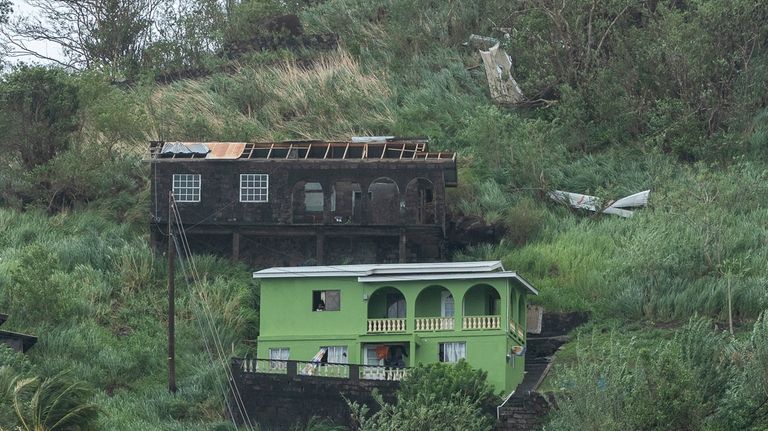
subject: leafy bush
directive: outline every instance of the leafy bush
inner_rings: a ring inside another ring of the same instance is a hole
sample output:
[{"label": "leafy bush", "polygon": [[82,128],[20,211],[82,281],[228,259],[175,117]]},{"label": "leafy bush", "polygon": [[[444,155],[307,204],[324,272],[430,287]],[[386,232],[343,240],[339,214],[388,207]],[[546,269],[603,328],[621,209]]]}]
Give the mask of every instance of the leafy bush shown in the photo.
[{"label": "leafy bush", "polygon": [[462,430],[491,430],[495,420],[493,416],[496,407],[500,402],[500,398],[486,380],[487,374],[481,370],[476,370],[463,360],[456,364],[437,363],[418,366],[410,371],[398,390],[396,403],[391,404],[378,400],[381,410],[369,416],[369,409],[356,403],[350,403],[352,417],[360,431],[380,431],[391,430],[414,431],[424,429],[425,424],[429,424],[429,429]]},{"label": "leafy bush", "polygon": [[660,430],[703,429],[736,430],[750,428],[766,417],[762,405],[768,398],[764,389],[766,374],[764,369],[765,359],[755,341],[763,342],[765,325],[762,320],[755,325],[752,340],[742,342],[725,333],[713,330],[712,321],[694,317],[668,340],[656,338],[651,344],[615,332],[607,333],[594,332],[577,340],[576,362],[570,367],[556,367],[556,395],[559,408],[553,411],[550,426],[554,430],[585,429],[617,430],[632,429]]}]

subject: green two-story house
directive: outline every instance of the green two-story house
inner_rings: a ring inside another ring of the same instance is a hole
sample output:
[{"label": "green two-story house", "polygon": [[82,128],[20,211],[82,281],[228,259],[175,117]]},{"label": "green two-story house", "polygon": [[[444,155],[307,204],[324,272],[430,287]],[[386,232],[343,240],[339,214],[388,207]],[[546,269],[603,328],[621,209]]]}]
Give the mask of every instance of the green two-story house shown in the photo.
[{"label": "green two-story house", "polygon": [[522,381],[524,366],[526,307],[526,295],[539,293],[517,273],[503,270],[501,261],[410,264],[349,265],[271,268],[253,273],[254,278],[261,280],[260,332],[257,356],[271,361],[273,368],[278,361],[321,361],[326,364],[361,364],[362,378],[400,378],[409,367],[421,363],[468,361],[472,366],[487,371],[489,381],[499,390],[509,393]]}]

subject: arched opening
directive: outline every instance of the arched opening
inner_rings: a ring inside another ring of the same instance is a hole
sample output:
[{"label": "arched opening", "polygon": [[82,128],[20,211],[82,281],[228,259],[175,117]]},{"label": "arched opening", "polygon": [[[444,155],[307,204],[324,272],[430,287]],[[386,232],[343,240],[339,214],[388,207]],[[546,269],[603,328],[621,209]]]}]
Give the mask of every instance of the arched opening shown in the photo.
[{"label": "arched opening", "polygon": [[324,201],[323,186],[317,182],[302,182],[297,183],[294,187],[292,197],[292,219],[294,223],[309,223],[318,224],[323,223]]},{"label": "arched opening", "polygon": [[400,196],[399,189],[395,181],[389,178],[383,177],[373,181],[368,188],[368,194],[370,202],[371,216],[371,222],[374,224],[398,224],[400,220]]},{"label": "arched opening", "polygon": [[442,286],[434,285],[423,289],[419,293],[416,300],[415,309],[415,331],[427,331],[450,330],[454,330],[455,303],[453,295],[449,290]]},{"label": "arched opening", "polygon": [[424,224],[432,224],[436,223],[436,209],[434,191],[434,186],[430,180],[423,178],[416,178],[409,182],[406,188],[405,202],[407,215],[409,223]]},{"label": "arched opening", "polygon": [[471,287],[465,294],[463,300],[463,329],[501,329],[501,324],[500,318],[501,310],[501,301],[499,292],[492,286],[485,284],[481,284]]},{"label": "arched opening", "polygon": [[383,287],[376,290],[368,299],[368,312],[367,333],[376,333],[403,332],[406,330],[406,301],[404,296],[401,291],[393,287]]},{"label": "arched opening", "polygon": [[383,287],[378,289],[369,297],[368,304],[368,319],[379,319],[383,318],[390,319],[406,318],[406,301],[404,296],[401,291],[393,287]]},{"label": "arched opening", "polygon": [[338,181],[333,186],[331,200],[331,204],[332,222],[337,224],[360,223],[360,217],[362,209],[362,192],[360,184],[349,181]]}]

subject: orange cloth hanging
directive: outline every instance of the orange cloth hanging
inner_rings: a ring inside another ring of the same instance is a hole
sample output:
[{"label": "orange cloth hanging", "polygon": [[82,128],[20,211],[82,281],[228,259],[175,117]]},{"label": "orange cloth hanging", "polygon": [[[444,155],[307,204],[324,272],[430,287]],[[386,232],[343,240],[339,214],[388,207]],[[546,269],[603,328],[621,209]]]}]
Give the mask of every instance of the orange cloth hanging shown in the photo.
[{"label": "orange cloth hanging", "polygon": [[387,358],[389,351],[389,347],[386,345],[379,345],[381,346],[377,346],[376,351],[377,358],[381,360]]}]

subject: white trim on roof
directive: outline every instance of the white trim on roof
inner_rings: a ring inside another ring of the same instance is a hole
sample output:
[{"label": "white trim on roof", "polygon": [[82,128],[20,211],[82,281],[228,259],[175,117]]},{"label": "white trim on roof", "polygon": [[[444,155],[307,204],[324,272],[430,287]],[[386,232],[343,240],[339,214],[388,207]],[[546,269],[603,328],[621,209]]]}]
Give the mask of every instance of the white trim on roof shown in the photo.
[{"label": "white trim on roof", "polygon": [[253,278],[263,279],[270,278],[328,277],[349,276],[359,276],[409,274],[439,274],[462,273],[475,273],[503,271],[503,267],[500,261],[481,261],[479,262],[452,262],[432,263],[349,265],[290,267],[276,267],[262,270],[253,273]]},{"label": "white trim on roof", "polygon": [[525,280],[514,272],[505,271],[481,274],[475,273],[430,274],[420,275],[371,276],[358,277],[358,282],[365,283],[385,283],[392,282],[415,281],[446,280],[473,280],[496,279],[515,279],[533,294],[537,296],[539,292]]}]

